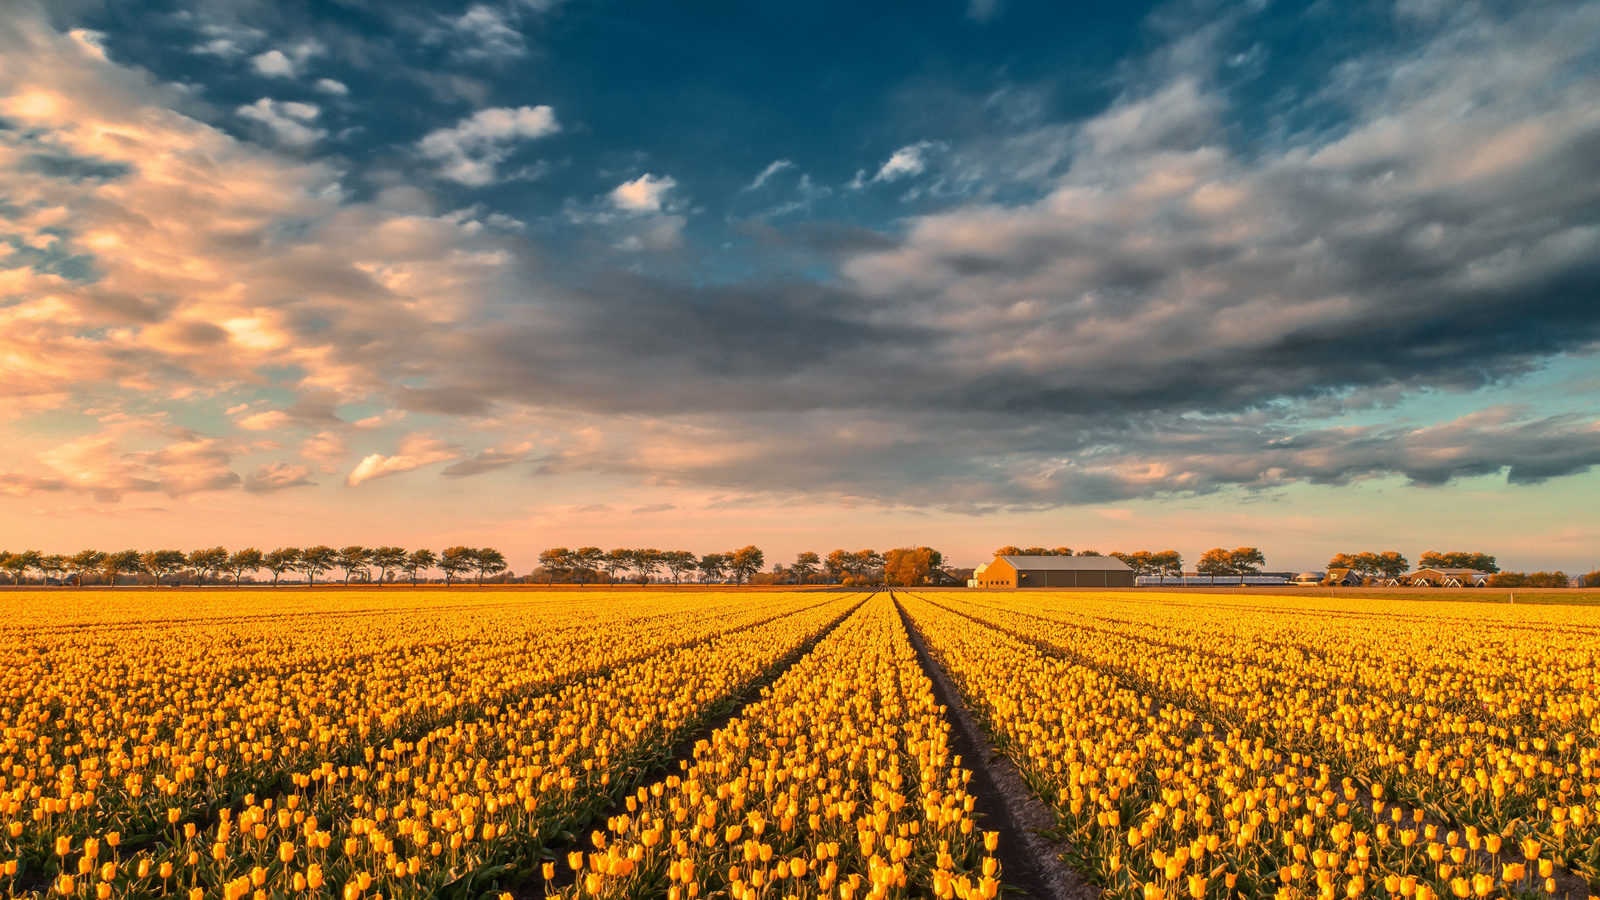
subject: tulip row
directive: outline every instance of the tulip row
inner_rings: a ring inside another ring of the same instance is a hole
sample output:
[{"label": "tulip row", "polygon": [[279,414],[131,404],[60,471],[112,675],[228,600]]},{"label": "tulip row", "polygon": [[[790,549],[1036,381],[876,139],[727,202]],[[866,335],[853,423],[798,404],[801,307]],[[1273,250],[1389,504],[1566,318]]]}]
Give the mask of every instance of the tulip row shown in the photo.
[{"label": "tulip row", "polygon": [[[202,621],[181,644],[166,624],[155,638],[174,642],[166,653],[152,653],[149,629],[100,627],[53,637],[54,671],[14,645],[10,657],[41,674],[31,691],[13,682],[0,761],[0,889],[57,877],[76,878],[75,894],[105,869],[97,853],[117,854],[122,835],[140,851],[111,860],[113,877],[94,880],[93,892],[131,895],[171,893],[179,883],[214,888],[274,872],[291,888],[296,878],[323,883],[348,870],[388,883],[396,873],[344,849],[350,838],[422,801],[451,808],[460,830],[462,802],[508,810],[498,818],[479,811],[473,837],[496,848],[488,854],[451,853],[446,868],[413,854],[406,879],[445,879],[449,871],[480,874],[494,854],[511,858],[548,838],[555,823],[594,807],[613,776],[627,774],[781,656],[840,616],[847,601],[792,596],[761,610],[726,597],[671,601],[613,598],[588,601],[580,611],[543,602],[452,604],[358,615]],[[68,671],[82,677],[74,694]]]},{"label": "tulip row", "polygon": [[[1312,753],[1341,773],[1427,811],[1434,819],[1539,842],[1557,867],[1572,867],[1600,888],[1600,780],[1600,718],[1595,717],[1595,625],[1583,611],[1493,608],[1500,621],[1488,622],[1480,605],[1428,605],[1427,614],[1398,617],[1393,603],[1372,610],[1277,608],[1265,601],[1219,608],[1191,603],[1186,625],[1171,603],[1020,604],[990,597],[975,604],[975,612],[1134,680],[1161,698],[1192,706],[1277,748]],[[1483,635],[1453,658],[1443,647],[1466,626]],[[1365,637],[1361,643],[1325,623],[1331,619]],[[1545,623],[1563,622],[1560,632],[1545,631]]]},{"label": "tulip row", "polygon": [[565,900],[583,900],[824,898],[880,900],[916,896],[992,900],[1000,889],[998,862],[991,855],[998,836],[977,829],[967,785],[970,775],[951,752],[949,728],[889,597],[876,595],[736,718],[699,744],[677,774],[636,791],[622,812],[590,836],[590,852],[572,851],[565,864],[576,871],[576,883],[562,893]]},{"label": "tulip row", "polygon": [[[1519,895],[1553,889],[1554,860],[1535,835],[1507,835],[1470,823],[1446,823],[1418,803],[1396,803],[1380,781],[1367,785],[1313,745],[1289,748],[1274,739],[1293,730],[1305,735],[1302,719],[1247,730],[1239,720],[1261,723],[1270,704],[1251,693],[1262,681],[1245,665],[1213,670],[1214,651],[1173,641],[1110,641],[1067,622],[1066,604],[981,595],[971,598],[905,598],[906,608],[971,705],[1037,793],[1053,807],[1072,848],[1069,861],[1117,897],[1356,897],[1386,894],[1411,898]],[[1136,615],[1141,603],[1123,599],[1123,615]]]}]

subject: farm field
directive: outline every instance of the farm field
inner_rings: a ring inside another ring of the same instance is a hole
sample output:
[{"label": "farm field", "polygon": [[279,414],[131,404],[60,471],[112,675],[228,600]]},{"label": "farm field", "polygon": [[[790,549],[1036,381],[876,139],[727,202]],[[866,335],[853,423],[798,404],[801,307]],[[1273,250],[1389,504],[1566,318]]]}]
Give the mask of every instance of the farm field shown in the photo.
[{"label": "farm field", "polygon": [[1237,596],[964,593],[901,595],[905,608],[966,700],[1037,794],[1053,807],[1072,865],[1115,896],[1407,896],[1581,895],[1600,883],[1595,766],[1600,735],[1595,679],[1600,619],[1584,609]]},{"label": "farm field", "polygon": [[[1009,880],[999,861],[1019,836],[975,786],[973,768],[1011,765],[1056,826],[1049,833],[1084,894],[1123,898],[1584,896],[1600,885],[1598,616],[1586,608],[1233,594],[598,590],[557,594],[386,589],[362,591],[14,592],[0,605],[0,890],[12,895],[103,897],[415,897],[712,898],[998,897]],[[1007,761],[960,755],[930,675],[948,681]]]}]

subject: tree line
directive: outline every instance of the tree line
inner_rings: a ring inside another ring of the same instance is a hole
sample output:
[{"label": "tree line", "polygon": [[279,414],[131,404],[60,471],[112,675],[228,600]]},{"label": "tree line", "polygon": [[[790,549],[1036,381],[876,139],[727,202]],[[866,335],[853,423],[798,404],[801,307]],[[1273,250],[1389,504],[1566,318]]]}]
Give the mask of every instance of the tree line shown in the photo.
[{"label": "tree line", "polygon": [[604,572],[615,583],[620,573],[633,572],[642,584],[647,583],[662,571],[669,573],[674,583],[681,583],[685,574],[698,574],[703,581],[720,581],[732,575],[736,583],[744,583],[761,570],[765,562],[764,552],[752,544],[736,550],[699,556],[688,550],[663,551],[653,548],[632,549],[619,547],[608,552],[593,546],[574,549],[563,547],[548,548],[539,554],[539,562],[548,582],[552,583],[558,578],[576,578],[580,585]]},{"label": "tree line", "polygon": [[437,553],[426,549],[408,551],[395,545],[371,548],[355,545],[339,548],[320,545],[306,548],[284,547],[264,552],[254,547],[232,552],[221,546],[191,551],[169,550],[82,551],[73,555],[45,555],[32,550],[15,553],[0,551],[0,570],[7,572],[18,586],[29,571],[39,571],[47,581],[52,577],[82,586],[88,578],[98,576],[114,588],[119,576],[151,575],[159,586],[170,576],[176,583],[186,572],[198,585],[210,578],[230,578],[237,586],[247,574],[268,571],[275,587],[283,575],[290,572],[305,574],[308,586],[315,584],[318,576],[340,569],[346,586],[354,579],[369,583],[373,569],[378,569],[378,583],[383,583],[391,572],[407,575],[414,585],[422,572],[436,568],[444,573],[447,584],[466,573],[476,572],[478,581],[508,570],[504,555],[494,548],[449,547]]},{"label": "tree line", "polygon": [[[1485,585],[1492,587],[1568,587],[1573,578],[1564,571],[1527,573],[1502,571],[1495,556],[1482,552],[1460,551],[1430,551],[1420,554],[1418,568],[1467,569],[1490,573]],[[1363,577],[1393,579],[1405,574],[1410,568],[1407,558],[1396,551],[1335,554],[1328,563],[1328,569],[1346,568]],[[1600,570],[1583,575],[1580,582],[1586,587],[1600,587]]]},{"label": "tree line", "polygon": [[[0,551],[0,568],[17,586],[34,571],[46,580],[82,585],[96,578],[115,587],[118,579],[147,574],[160,584],[222,580],[241,585],[245,577],[266,571],[275,587],[287,573],[303,574],[308,586],[327,576],[344,584],[388,581],[392,573],[417,584],[423,572],[440,570],[447,585],[472,572],[478,583],[508,570],[504,554],[494,548],[451,547],[438,552],[389,546],[371,548],[355,545],[339,548],[320,545],[306,548],[284,547],[265,552],[254,547],[232,552],[221,546],[190,551],[168,550],[84,551],[71,555]],[[762,572],[767,560],[761,548],[749,545],[738,549],[701,555],[685,550],[576,548],[554,547],[538,554],[540,568],[527,580],[599,582],[602,574],[613,584],[630,577],[646,584],[664,574],[677,584],[691,577],[703,582],[749,583]],[[813,551],[800,552],[791,564],[776,563],[760,579],[769,583],[807,584],[822,580],[833,583],[921,585],[935,572],[946,572],[943,554],[929,547],[907,547],[886,551],[837,549],[823,556]]]},{"label": "tree line", "polygon": [[[598,547],[554,547],[539,553],[540,573],[548,584],[559,580],[585,583],[604,574],[613,582],[624,576],[643,584],[664,572],[675,584],[692,577],[703,583],[720,582],[730,578],[737,584],[750,583],[765,566],[765,553],[753,545],[730,551],[700,555],[685,550],[673,551],[621,548],[605,551]],[[852,551],[837,549],[824,556],[814,551],[801,551],[789,565],[776,561],[763,577],[771,583],[806,584],[821,580],[831,583],[884,583],[908,586],[923,584],[932,573],[946,570],[942,552],[926,547],[909,547],[880,552],[870,549]]]}]

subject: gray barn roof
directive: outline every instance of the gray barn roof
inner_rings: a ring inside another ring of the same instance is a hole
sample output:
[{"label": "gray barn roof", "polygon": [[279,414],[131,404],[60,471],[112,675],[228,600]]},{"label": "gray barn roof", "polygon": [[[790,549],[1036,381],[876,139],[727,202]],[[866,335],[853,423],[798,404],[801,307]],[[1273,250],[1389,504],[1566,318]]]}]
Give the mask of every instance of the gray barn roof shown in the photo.
[{"label": "gray barn roof", "polygon": [[1106,556],[999,556],[1018,570],[1094,570],[1131,571],[1130,567],[1114,557]]}]

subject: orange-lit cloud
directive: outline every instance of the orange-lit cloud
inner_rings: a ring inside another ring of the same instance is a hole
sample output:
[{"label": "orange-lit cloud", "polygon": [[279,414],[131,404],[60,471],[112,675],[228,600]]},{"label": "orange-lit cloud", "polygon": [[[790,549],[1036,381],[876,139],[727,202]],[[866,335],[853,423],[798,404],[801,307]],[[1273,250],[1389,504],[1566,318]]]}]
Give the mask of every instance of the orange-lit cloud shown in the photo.
[{"label": "orange-lit cloud", "polygon": [[461,455],[460,451],[441,440],[420,434],[413,434],[405,438],[396,454],[387,456],[375,453],[364,457],[348,475],[346,481],[349,486],[355,486],[369,480],[414,470],[431,464],[458,459]]}]

